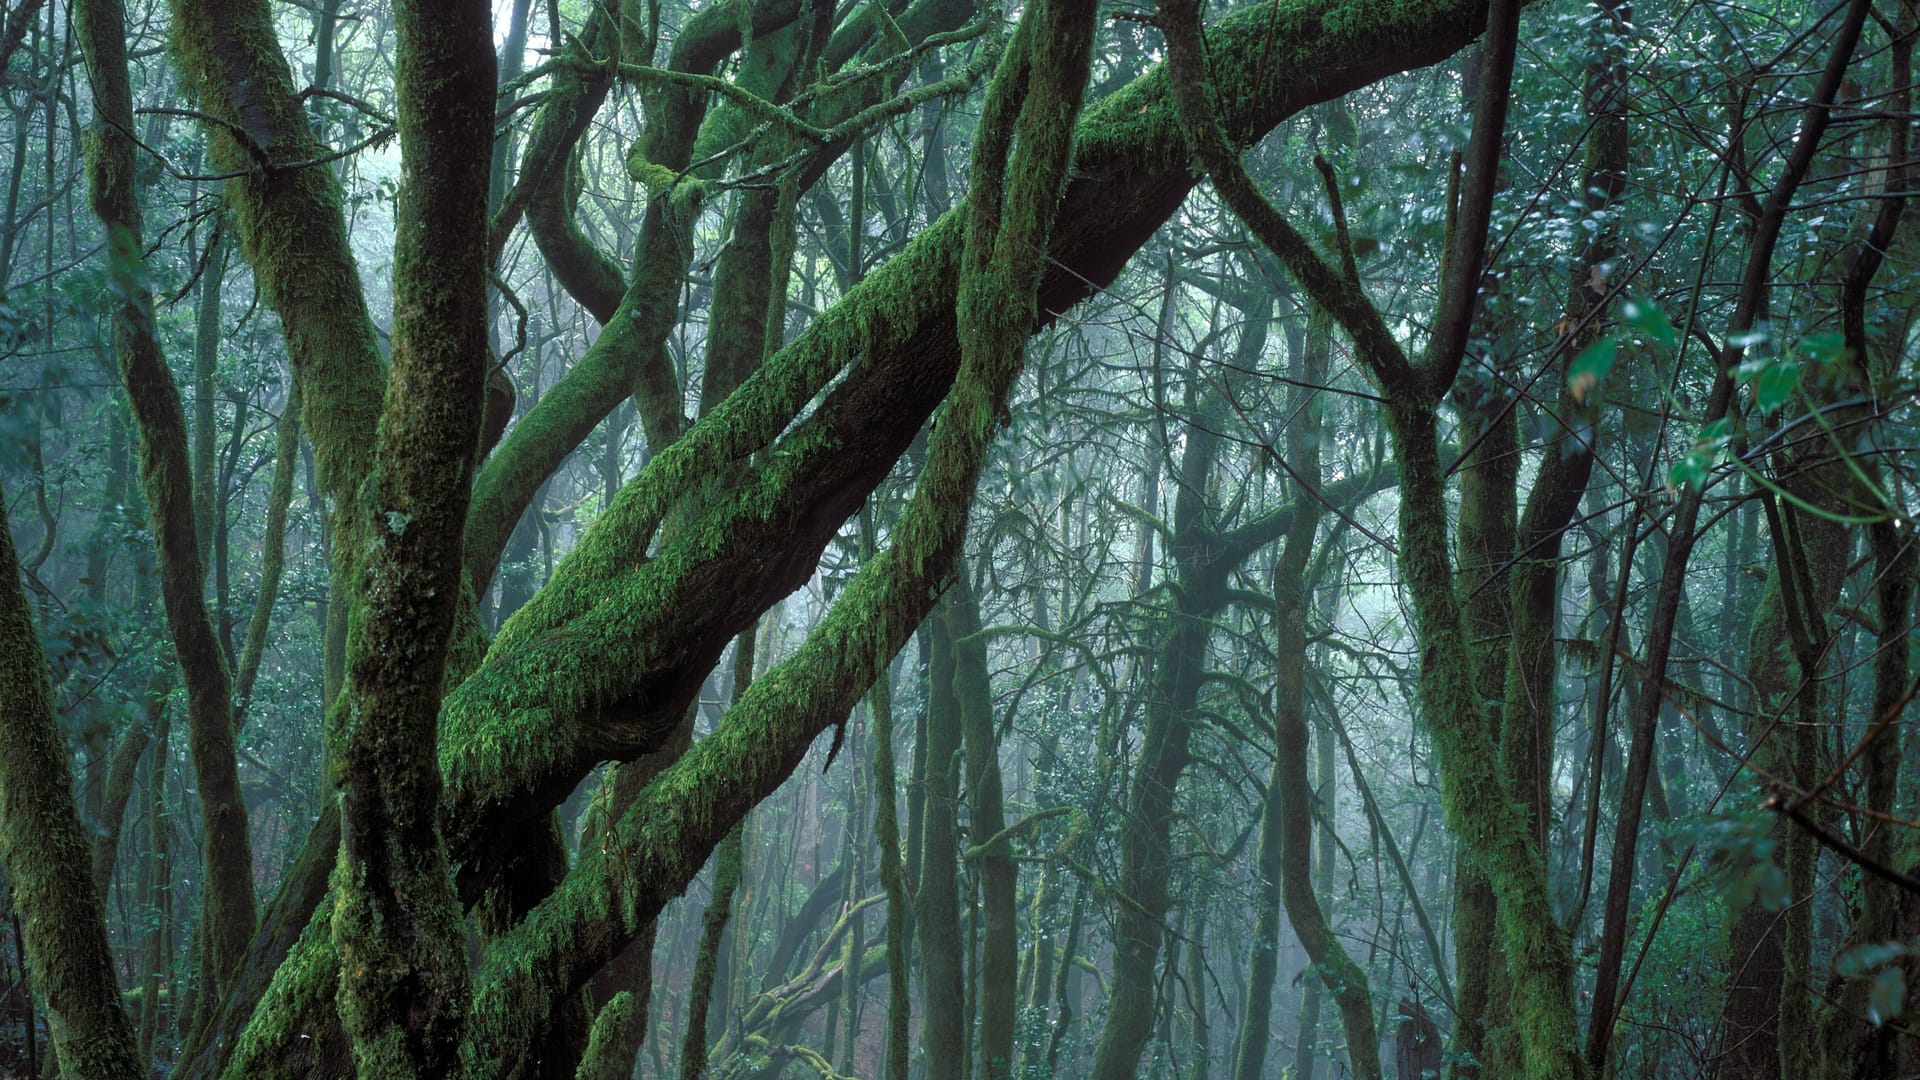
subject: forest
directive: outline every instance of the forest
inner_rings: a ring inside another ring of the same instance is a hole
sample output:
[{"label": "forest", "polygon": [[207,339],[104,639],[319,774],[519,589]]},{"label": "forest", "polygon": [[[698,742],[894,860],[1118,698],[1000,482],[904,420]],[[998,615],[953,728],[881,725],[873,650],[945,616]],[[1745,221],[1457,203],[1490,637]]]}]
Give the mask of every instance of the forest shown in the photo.
[{"label": "forest", "polygon": [[0,0],[0,1065],[0,1077],[603,1080],[1892,1080],[1920,1076],[1920,454],[1920,198],[1913,57],[1920,0]]}]

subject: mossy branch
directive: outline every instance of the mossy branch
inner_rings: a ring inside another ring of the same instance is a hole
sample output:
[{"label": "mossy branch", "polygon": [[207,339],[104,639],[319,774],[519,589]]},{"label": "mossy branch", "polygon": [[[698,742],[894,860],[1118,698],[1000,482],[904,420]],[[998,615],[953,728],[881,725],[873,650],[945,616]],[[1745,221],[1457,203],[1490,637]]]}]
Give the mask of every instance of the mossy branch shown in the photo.
[{"label": "mossy branch", "polygon": [[1068,849],[1080,830],[1085,813],[1076,806],[1062,805],[1037,811],[1008,826],[981,843],[968,848],[962,857],[967,861],[977,861],[1043,822],[1061,816],[1074,816],[1074,827],[1069,833],[1068,842],[1062,844],[1059,850],[1063,851]]}]

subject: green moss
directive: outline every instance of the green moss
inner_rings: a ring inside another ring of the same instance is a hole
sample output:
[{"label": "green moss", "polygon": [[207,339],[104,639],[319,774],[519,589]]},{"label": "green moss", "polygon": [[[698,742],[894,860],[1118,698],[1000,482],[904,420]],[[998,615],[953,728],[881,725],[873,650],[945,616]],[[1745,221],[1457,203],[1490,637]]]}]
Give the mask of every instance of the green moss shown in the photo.
[{"label": "green moss", "polygon": [[74,803],[68,741],[58,725],[45,659],[21,580],[21,571],[7,518],[5,493],[0,492],[0,858],[5,860],[20,941],[38,993],[44,995],[57,1062],[70,1076],[112,1078],[138,1076],[145,1065],[117,988],[101,897],[92,872],[88,837]]},{"label": "green moss", "polygon": [[275,972],[270,985],[241,1034],[222,1075],[227,1080],[296,1080],[311,1074],[312,1056],[320,1051],[321,1034],[308,1027],[333,1015],[339,969],[332,943],[333,900],[330,895],[321,903],[285,960]]},{"label": "green moss", "polygon": [[608,1000],[595,1016],[586,1050],[575,1072],[576,1080],[627,1080],[634,1063],[621,1055],[627,1030],[645,1018],[637,1016],[635,997],[631,992],[621,991]]},{"label": "green moss", "polygon": [[1497,902],[1515,1009],[1513,1024],[1520,1037],[1527,1077],[1585,1077],[1572,994],[1573,961],[1570,941],[1553,911],[1544,867],[1520,807],[1499,768],[1500,752],[1486,723],[1447,546],[1447,519],[1433,408],[1401,399],[1386,410],[1402,467],[1401,568],[1413,596],[1423,654],[1419,683],[1420,702],[1440,760],[1443,810],[1448,824],[1470,855],[1488,874]]},{"label": "green moss", "polygon": [[685,208],[696,209],[705,196],[705,186],[703,182],[683,172],[647,161],[641,142],[636,142],[631,148],[626,159],[626,166],[630,177],[645,188],[653,196],[670,198]]},{"label": "green moss", "polygon": [[[261,165],[307,160],[324,154],[294,93],[292,73],[279,46],[268,5],[261,0],[177,0],[172,5],[172,44],[202,109],[233,127],[209,127],[210,160],[216,170],[245,174],[228,182],[229,201],[246,255],[269,302],[280,315],[295,376],[302,384],[303,418],[318,461],[322,486],[340,505],[370,472],[385,383],[378,347],[345,231],[337,171],[326,167],[279,171]],[[246,131],[250,143],[239,143],[233,131]]]}]

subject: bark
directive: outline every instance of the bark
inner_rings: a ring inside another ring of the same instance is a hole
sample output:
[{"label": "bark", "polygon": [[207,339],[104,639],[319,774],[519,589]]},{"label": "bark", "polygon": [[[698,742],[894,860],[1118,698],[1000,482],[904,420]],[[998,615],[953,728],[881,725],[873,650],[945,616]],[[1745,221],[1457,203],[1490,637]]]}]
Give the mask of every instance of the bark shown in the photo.
[{"label": "bark", "polygon": [[246,808],[237,773],[234,720],[226,660],[202,597],[204,570],[196,535],[186,420],[180,397],[158,343],[151,296],[144,282],[140,211],[134,187],[135,167],[125,14],[119,0],[95,0],[76,8],[77,26],[94,93],[98,124],[88,138],[89,202],[108,232],[109,281],[120,301],[113,313],[115,352],[139,437],[140,472],[159,555],[160,584],[169,628],[187,692],[189,741],[199,789],[205,838],[203,865],[206,974],[214,991],[224,988],[239,963],[255,925],[253,870]]},{"label": "bark", "polygon": [[179,0],[171,6],[173,49],[200,108],[223,123],[208,126],[210,164],[220,171],[242,174],[227,182],[228,204],[245,253],[267,302],[280,314],[295,379],[300,385],[304,427],[318,460],[320,487],[334,501],[335,552],[353,548],[355,495],[372,468],[386,378],[345,230],[340,184],[333,168],[301,165],[325,154],[296,95],[292,75],[278,41],[270,7],[264,0]]},{"label": "bark", "polygon": [[[1459,407],[1462,443],[1476,447],[1460,465],[1459,504],[1455,561],[1459,580],[1470,587],[1461,607],[1470,646],[1472,687],[1481,702],[1476,737],[1495,747],[1503,744],[1500,703],[1511,651],[1513,616],[1508,571],[1516,549],[1517,517],[1516,499],[1520,449],[1517,419],[1499,396],[1481,401],[1471,387],[1455,386],[1453,395]],[[1453,922],[1464,1007],[1458,1027],[1459,1074],[1497,1076],[1513,1069],[1512,995],[1506,981],[1492,882],[1471,851],[1462,848],[1454,858],[1456,902]]]},{"label": "bark", "polygon": [[717,859],[712,898],[703,917],[701,939],[690,986],[685,1028],[680,1059],[681,1080],[699,1080],[706,1068],[709,1043],[709,1013],[720,956],[721,940],[732,914],[733,897],[742,877],[743,847],[741,826],[737,825],[721,843]]},{"label": "bark", "polygon": [[149,847],[143,864],[141,901],[147,905],[153,919],[144,944],[144,971],[138,1024],[140,1060],[150,1060],[163,1013],[160,997],[162,985],[171,961],[172,910],[171,903],[171,846],[173,822],[167,807],[167,788],[171,763],[170,720],[163,701],[150,708],[149,717],[155,729],[147,781]]},{"label": "bark", "polygon": [[[710,1039],[709,1014],[721,959],[722,938],[732,916],[734,896],[742,880],[745,855],[745,822],[735,825],[720,844],[713,881],[713,892],[702,921],[702,932],[689,991],[680,1067],[681,1080],[699,1080],[706,1066]],[[751,684],[754,672],[755,632],[751,627],[736,643],[733,696],[735,701]]]},{"label": "bark", "polygon": [[283,412],[276,424],[276,447],[262,545],[263,551],[258,592],[248,623],[239,661],[235,692],[237,723],[243,723],[260,667],[285,566],[285,545],[288,515],[294,487],[294,472],[299,454],[300,432],[298,387],[290,390]]},{"label": "bark", "polygon": [[200,559],[204,565],[209,561],[219,508],[216,478],[217,391],[216,378],[219,356],[221,302],[226,247],[217,216],[199,285],[192,360],[193,390],[192,413],[193,515]]},{"label": "bark", "polygon": [[112,965],[101,894],[91,870],[88,839],[75,807],[67,741],[57,725],[45,661],[26,597],[5,509],[6,499],[0,495],[0,657],[0,808],[0,853],[10,871],[13,903],[25,920],[17,925],[36,986],[48,1009],[54,1050],[65,1073],[84,1080],[132,1080],[145,1072],[132,1025],[123,1011]]},{"label": "bark", "polygon": [[[632,992],[637,1016],[645,1018],[651,1005],[654,950],[658,922],[650,919],[638,929],[633,940],[592,976],[591,995],[604,1004],[619,992]],[[691,717],[662,750],[616,767],[612,780],[613,792],[609,806],[631,806],[635,798],[649,786],[658,775],[684,754],[692,739]],[[637,1022],[617,1032],[618,1044],[607,1051],[632,1064],[637,1058],[647,1034],[645,1022]],[[610,824],[609,815],[594,814],[582,832],[588,843],[604,843]]]},{"label": "bark", "polygon": [[140,762],[152,740],[152,732],[143,722],[131,723],[114,747],[106,778],[98,818],[100,833],[93,838],[91,867],[103,904],[109,900],[118,859],[119,845],[127,807],[131,800]]},{"label": "bark", "polygon": [[1205,952],[1206,910],[1205,904],[1197,899],[1189,910],[1189,940],[1187,944],[1186,992],[1191,1033],[1192,1080],[1209,1080],[1211,1063],[1210,1029],[1206,999],[1207,981],[1207,960]]},{"label": "bark", "polygon": [[887,897],[886,945],[888,968],[888,991],[882,1080],[907,1080],[910,1057],[910,987],[906,946],[909,914],[902,859],[897,807],[898,784],[895,760],[895,725],[890,672],[883,672],[876,681],[870,699],[874,720],[873,730],[874,746],[872,766],[875,794],[875,834],[880,850],[879,875]]},{"label": "bark", "polygon": [[964,1023],[964,976],[958,872],[959,849],[957,836],[958,764],[963,738],[954,684],[954,653],[950,623],[942,614],[929,625],[931,649],[927,698],[925,800],[914,926],[919,945],[923,1010],[920,1043],[925,1052],[927,1080],[959,1080],[968,1032]]},{"label": "bark", "polygon": [[1017,867],[1009,840],[999,836],[1006,827],[998,743],[995,728],[992,691],[978,600],[962,563],[946,613],[954,650],[955,691],[964,746],[971,834],[977,845],[966,854],[978,860],[983,922],[982,953],[979,965],[979,1052],[984,1080],[1003,1080],[1011,1075],[1017,992]]},{"label": "bark", "polygon": [[645,1018],[638,1013],[633,993],[622,991],[602,1006],[595,1018],[588,1046],[575,1072],[576,1080],[628,1080],[633,1070],[633,1056],[625,1052],[625,1048],[631,1041],[625,1029],[642,1024]]},{"label": "bark", "polygon": [[396,208],[392,382],[381,423],[370,526],[378,540],[366,550],[361,613],[351,632],[343,701],[329,718],[330,749],[340,791],[342,845],[334,882],[333,941],[340,957],[339,1013],[362,1077],[441,1077],[454,1069],[469,979],[464,927],[439,826],[441,781],[435,749],[444,676],[462,589],[461,545],[483,418],[487,368],[486,221],[495,65],[490,6],[482,0],[405,0],[395,5],[397,121],[404,168]]}]

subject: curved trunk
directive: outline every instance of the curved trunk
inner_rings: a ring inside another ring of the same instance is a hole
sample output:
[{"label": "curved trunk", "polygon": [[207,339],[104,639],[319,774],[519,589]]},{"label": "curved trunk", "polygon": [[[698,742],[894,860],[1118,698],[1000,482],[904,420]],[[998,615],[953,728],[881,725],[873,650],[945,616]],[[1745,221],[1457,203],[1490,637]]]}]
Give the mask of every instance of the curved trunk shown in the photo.
[{"label": "curved trunk", "polygon": [[144,281],[140,210],[133,186],[136,173],[125,17],[119,0],[91,0],[75,9],[100,123],[88,140],[89,199],[109,235],[109,278],[120,301],[114,313],[115,352],[139,438],[140,474],[159,554],[160,583],[168,624],[187,691],[189,740],[199,790],[205,834],[204,857],[206,970],[214,992],[230,981],[255,927],[253,868],[246,807],[238,779],[233,711],[225,656],[202,597],[204,573],[194,521],[194,502],[185,412],[157,339],[152,298]]}]

